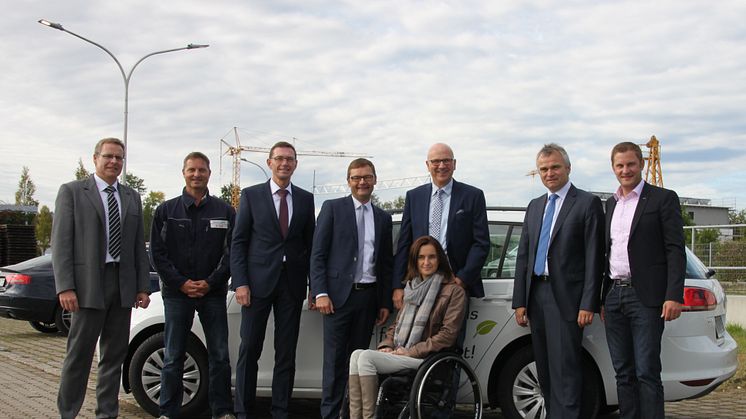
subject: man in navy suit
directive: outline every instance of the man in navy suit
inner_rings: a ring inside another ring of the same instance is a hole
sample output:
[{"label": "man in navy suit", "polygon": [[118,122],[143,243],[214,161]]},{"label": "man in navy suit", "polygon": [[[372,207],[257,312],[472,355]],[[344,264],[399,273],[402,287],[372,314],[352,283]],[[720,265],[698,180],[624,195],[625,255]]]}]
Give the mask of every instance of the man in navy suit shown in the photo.
[{"label": "man in navy suit", "polygon": [[616,193],[606,203],[606,241],[607,261],[603,295],[605,299],[602,313],[606,326],[607,341],[615,370],[620,413],[621,418],[664,418],[664,396],[661,378],[661,340],[665,322],[680,317],[686,267],[683,227],[679,198],[675,192],[648,184],[641,179],[644,162],[640,146],[630,142],[621,142],[614,147],[611,154],[612,167],[620,185]]},{"label": "man in navy suit", "polygon": [[463,287],[470,297],[484,298],[484,292],[481,276],[481,271],[490,248],[489,231],[488,227],[484,194],[481,190],[453,179],[456,163],[452,149],[447,144],[437,143],[431,146],[428,152],[426,164],[431,176],[432,183],[420,186],[407,192],[398,241],[392,282],[394,306],[398,309],[402,307],[403,291],[402,281],[406,273],[407,258],[412,241],[421,236],[430,235],[437,238],[446,251],[457,284]]},{"label": "man in navy suit", "polygon": [[598,310],[603,269],[603,209],[599,198],[572,185],[569,179],[571,168],[569,157],[562,147],[553,143],[544,146],[537,155],[536,165],[542,181],[548,191],[530,202],[526,211],[516,262],[513,299],[513,306],[517,323],[524,327],[530,324],[533,349],[539,381],[547,410],[547,418],[580,418],[582,386],[582,346],[583,328],[592,323],[594,312]]},{"label": "man in navy suit", "polygon": [[275,364],[272,383],[272,418],[287,418],[289,401],[293,390],[296,351],[302,306],[306,293],[315,214],[313,195],[291,183],[291,177],[297,166],[296,152],[292,144],[278,141],[271,149],[266,163],[272,171],[272,177],[268,182],[249,187],[242,191],[230,253],[232,282],[236,300],[242,307],[241,340],[236,371],[235,412],[239,418],[256,417],[255,407],[258,361],[262,351],[268,317],[273,311],[275,328],[274,333]]},{"label": "man in navy suit", "polygon": [[[322,387],[321,416],[325,419],[338,418],[347,382],[350,355],[355,350],[369,347],[374,323],[381,326],[388,317],[391,307],[391,274],[393,263],[392,220],[389,214],[372,204],[371,198],[376,182],[376,174],[373,162],[361,158],[351,161],[347,171],[347,179],[351,192],[351,196],[326,201],[322,206],[314,236],[311,260],[311,291],[315,295],[316,307],[324,316],[324,361]],[[350,392],[360,392],[361,382],[350,382]]]}]

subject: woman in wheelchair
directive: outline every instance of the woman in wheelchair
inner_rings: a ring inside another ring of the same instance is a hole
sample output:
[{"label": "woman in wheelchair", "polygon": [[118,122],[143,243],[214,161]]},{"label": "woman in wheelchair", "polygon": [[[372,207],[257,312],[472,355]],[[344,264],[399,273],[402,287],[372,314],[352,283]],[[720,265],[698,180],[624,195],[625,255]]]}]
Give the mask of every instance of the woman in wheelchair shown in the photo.
[{"label": "woman in wheelchair", "polygon": [[378,374],[390,374],[409,369],[417,369],[427,355],[455,346],[464,319],[466,296],[465,291],[456,284],[444,250],[437,240],[429,236],[423,236],[416,240],[410,248],[404,292],[404,305],[398,314],[395,322],[388,330],[386,338],[380,343],[377,350],[356,350],[351,354],[349,384],[350,418],[374,418],[376,401],[378,390]]}]

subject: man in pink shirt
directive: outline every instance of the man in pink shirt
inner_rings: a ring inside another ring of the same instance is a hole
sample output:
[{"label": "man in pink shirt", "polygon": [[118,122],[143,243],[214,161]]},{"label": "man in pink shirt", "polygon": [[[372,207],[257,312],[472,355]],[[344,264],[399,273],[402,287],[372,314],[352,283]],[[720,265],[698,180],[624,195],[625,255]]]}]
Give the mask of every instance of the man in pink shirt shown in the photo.
[{"label": "man in pink shirt", "polygon": [[606,243],[608,262],[604,282],[602,316],[606,325],[607,341],[616,375],[617,389],[621,418],[664,418],[664,401],[660,362],[661,340],[665,322],[680,317],[686,264],[684,245],[683,224],[678,196],[675,192],[644,183],[641,175],[644,164],[641,149],[632,142],[621,142],[614,147],[611,154],[612,167],[620,185],[616,193],[606,203]]}]

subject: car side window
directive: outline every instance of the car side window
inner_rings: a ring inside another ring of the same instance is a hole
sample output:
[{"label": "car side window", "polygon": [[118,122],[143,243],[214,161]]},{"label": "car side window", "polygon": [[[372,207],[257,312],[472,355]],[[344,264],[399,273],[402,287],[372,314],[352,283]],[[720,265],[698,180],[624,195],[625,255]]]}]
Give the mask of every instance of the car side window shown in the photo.
[{"label": "car side window", "polygon": [[504,252],[506,240],[509,232],[510,225],[490,223],[489,225],[490,241],[490,249],[482,270],[482,278],[491,279],[495,279],[499,277],[500,267]]},{"label": "car side window", "polygon": [[512,226],[509,237],[503,262],[499,276],[499,278],[514,278],[515,274],[516,259],[522,228],[521,226]]}]

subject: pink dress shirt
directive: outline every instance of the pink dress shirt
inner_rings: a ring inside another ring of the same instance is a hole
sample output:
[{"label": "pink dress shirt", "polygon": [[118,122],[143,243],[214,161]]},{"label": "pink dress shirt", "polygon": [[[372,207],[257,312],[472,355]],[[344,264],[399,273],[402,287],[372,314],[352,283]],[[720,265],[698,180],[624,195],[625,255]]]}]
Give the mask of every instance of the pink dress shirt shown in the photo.
[{"label": "pink dress shirt", "polygon": [[613,279],[626,279],[631,277],[629,262],[628,247],[628,243],[634,214],[645,182],[641,181],[626,197],[622,193],[621,185],[613,196],[617,201],[611,220],[610,233],[611,242],[609,260],[610,277]]}]

